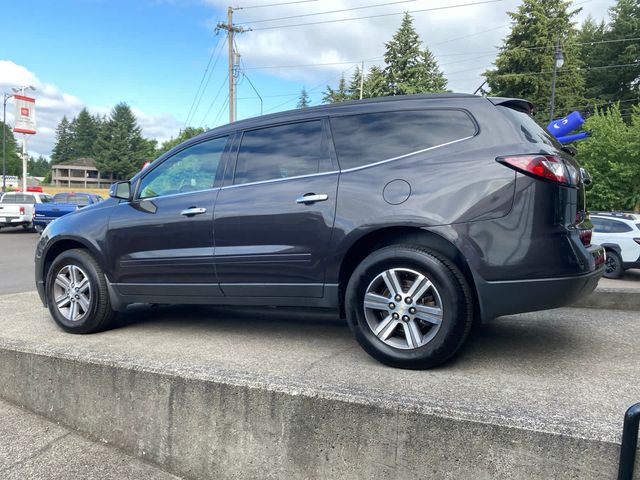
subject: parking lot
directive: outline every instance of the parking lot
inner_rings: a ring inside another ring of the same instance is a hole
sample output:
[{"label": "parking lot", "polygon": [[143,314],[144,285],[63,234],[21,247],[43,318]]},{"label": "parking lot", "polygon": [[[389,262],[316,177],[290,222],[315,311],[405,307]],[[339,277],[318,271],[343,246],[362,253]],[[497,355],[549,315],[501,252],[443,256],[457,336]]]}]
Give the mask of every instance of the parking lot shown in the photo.
[{"label": "parking lot", "polygon": [[21,227],[0,229],[0,295],[5,294],[30,291],[35,289],[34,272],[34,252],[39,238],[38,234],[30,230],[25,230]]}]

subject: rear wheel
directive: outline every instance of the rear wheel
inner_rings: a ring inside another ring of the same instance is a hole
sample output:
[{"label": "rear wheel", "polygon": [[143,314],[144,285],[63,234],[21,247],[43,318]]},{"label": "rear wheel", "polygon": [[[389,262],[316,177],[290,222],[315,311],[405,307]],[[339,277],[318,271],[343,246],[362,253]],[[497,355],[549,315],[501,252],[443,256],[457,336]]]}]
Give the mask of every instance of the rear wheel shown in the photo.
[{"label": "rear wheel", "polygon": [[73,333],[90,333],[106,329],[114,318],[115,314],[110,305],[105,276],[97,262],[86,250],[74,249],[62,253],[55,259],[48,272],[46,283],[48,304],[50,312],[54,320],[63,330]]},{"label": "rear wheel", "polygon": [[623,264],[622,260],[620,256],[616,251],[612,250],[606,250],[606,267],[604,275],[607,278],[617,278],[621,277],[624,271]]},{"label": "rear wheel", "polygon": [[348,283],[346,294],[346,310],[348,323],[362,347],[373,357],[390,366],[413,369],[426,369],[445,362],[457,352],[468,335],[472,322],[472,303],[467,283],[458,268],[446,258],[422,248],[411,246],[389,246],[373,252],[355,269]]}]

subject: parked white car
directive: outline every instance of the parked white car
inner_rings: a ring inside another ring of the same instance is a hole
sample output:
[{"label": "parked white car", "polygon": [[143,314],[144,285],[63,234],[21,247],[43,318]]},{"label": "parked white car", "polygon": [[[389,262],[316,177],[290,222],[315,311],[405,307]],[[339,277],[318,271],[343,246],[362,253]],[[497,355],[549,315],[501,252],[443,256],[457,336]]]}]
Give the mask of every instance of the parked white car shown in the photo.
[{"label": "parked white car", "polygon": [[593,230],[592,243],[602,245],[606,251],[606,270],[604,276],[608,278],[619,278],[627,268],[640,268],[640,215],[636,214],[612,212],[608,213],[602,212],[591,212],[590,217],[594,226]]},{"label": "parked white car", "polygon": [[32,222],[36,203],[46,203],[52,201],[52,197],[48,194],[37,192],[7,192],[0,198],[0,228],[5,227],[14,227],[21,226],[26,229],[32,228]]}]

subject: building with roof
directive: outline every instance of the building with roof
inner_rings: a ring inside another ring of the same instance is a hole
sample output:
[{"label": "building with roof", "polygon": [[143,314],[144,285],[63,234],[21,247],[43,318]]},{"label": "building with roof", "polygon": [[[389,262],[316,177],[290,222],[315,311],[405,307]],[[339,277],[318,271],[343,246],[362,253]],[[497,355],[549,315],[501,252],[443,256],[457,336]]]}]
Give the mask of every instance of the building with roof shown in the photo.
[{"label": "building with roof", "polygon": [[94,165],[93,159],[86,157],[82,157],[63,163],[52,165],[51,185],[56,187],[97,188],[108,188],[115,180],[113,174],[103,176]]}]

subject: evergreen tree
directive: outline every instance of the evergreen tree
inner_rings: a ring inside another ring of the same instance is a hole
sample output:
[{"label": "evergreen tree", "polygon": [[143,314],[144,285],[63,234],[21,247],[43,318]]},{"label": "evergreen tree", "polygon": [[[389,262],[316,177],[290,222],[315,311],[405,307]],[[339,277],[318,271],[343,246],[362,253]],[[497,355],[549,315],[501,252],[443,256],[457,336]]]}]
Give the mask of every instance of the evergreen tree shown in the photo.
[{"label": "evergreen tree", "polygon": [[36,177],[45,177],[49,173],[50,169],[50,165],[48,160],[41,155],[36,159],[30,156],[28,160],[27,166],[27,170],[30,175]]},{"label": "evergreen tree", "polygon": [[[348,89],[349,94],[349,98],[355,100],[360,99],[361,95],[360,91],[363,72],[361,71],[360,67],[357,66],[355,71],[351,78]],[[364,93],[364,85],[363,87],[362,98],[367,98]]]},{"label": "evergreen tree", "polygon": [[610,9],[610,22],[606,25],[603,20],[599,25],[590,18],[583,23],[579,38],[582,45],[582,54],[584,63],[588,67],[597,67],[609,65],[626,65],[620,67],[586,70],[585,74],[587,98],[592,101],[626,101],[640,99],[640,39],[640,3],[636,0],[618,0],[615,6]]},{"label": "evergreen tree", "polygon": [[562,0],[523,0],[517,11],[508,13],[512,20],[512,27],[495,61],[496,68],[485,73],[492,95],[522,98],[532,101],[537,109],[536,117],[543,122],[548,122],[555,49],[556,42],[560,40],[565,64],[557,70],[555,105],[555,116],[560,117],[584,104],[584,80],[577,42],[577,31],[571,20],[580,10],[570,10],[571,1]]},{"label": "evergreen tree", "polygon": [[387,85],[383,70],[379,67],[374,65],[370,68],[369,73],[365,78],[364,87],[364,98],[378,97],[387,95]]},{"label": "evergreen tree", "polygon": [[72,156],[72,132],[71,125],[66,116],[63,116],[56,129],[56,142],[53,148],[51,158],[52,164],[57,164],[66,162],[70,160]]},{"label": "evergreen tree", "polygon": [[306,108],[310,106],[310,99],[308,94],[305,88],[303,86],[303,90],[302,88],[296,107],[297,108]]},{"label": "evergreen tree", "polygon": [[[8,123],[4,130],[6,135],[5,139],[5,152],[6,158],[5,162],[6,172],[7,175],[15,175],[22,176],[22,164],[21,153],[11,127]],[[0,120],[0,141],[2,140],[1,136],[2,134],[3,122]],[[2,167],[0,164],[0,186],[2,183]],[[0,163],[2,160],[0,157]]]},{"label": "evergreen tree", "polygon": [[176,138],[172,138],[162,143],[155,153],[157,157],[174,147],[185,141],[206,131],[203,127],[185,127]]},{"label": "evergreen tree", "polygon": [[428,48],[421,50],[421,41],[413,25],[412,17],[407,12],[403,18],[400,27],[390,41],[385,44],[386,50],[384,57],[386,65],[384,71],[390,95],[401,95],[445,91],[447,82],[439,68],[437,62]]},{"label": "evergreen tree", "polygon": [[95,117],[91,116],[87,110],[83,108],[76,118],[72,121],[71,125],[73,133],[71,141],[71,149],[73,158],[86,157],[93,157],[94,151],[94,145],[97,139],[98,133],[98,126]]},{"label": "evergreen tree", "polygon": [[135,116],[128,105],[124,103],[120,103],[113,108],[108,120],[102,127],[94,148],[95,156],[95,165],[102,174],[112,173],[118,178],[129,178],[139,171],[145,161],[149,160],[149,143],[143,138]]},{"label": "evergreen tree", "polygon": [[349,99],[349,94],[348,89],[345,78],[343,73],[340,79],[338,86],[339,87],[335,90],[328,86],[323,96],[323,103],[333,103],[342,102]]}]

